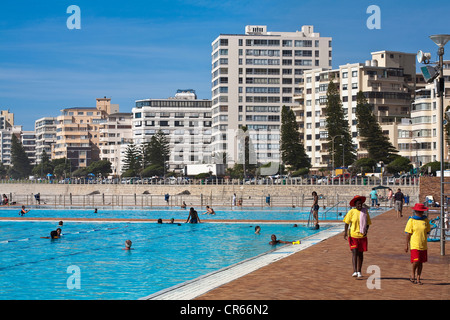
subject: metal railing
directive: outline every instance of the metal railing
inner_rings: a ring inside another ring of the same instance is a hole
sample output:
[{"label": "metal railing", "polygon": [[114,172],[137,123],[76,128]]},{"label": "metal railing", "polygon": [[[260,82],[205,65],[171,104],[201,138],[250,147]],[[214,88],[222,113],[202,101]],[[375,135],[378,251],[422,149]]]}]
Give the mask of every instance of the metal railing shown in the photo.
[{"label": "metal railing", "polygon": [[381,178],[373,177],[335,178],[306,178],[288,177],[286,178],[271,178],[249,179],[228,179],[218,178],[194,179],[182,178],[150,179],[145,178],[109,179],[68,178],[61,180],[35,179],[31,180],[27,179],[18,180],[8,179],[4,179],[0,180],[0,184],[16,183],[39,184],[71,184],[80,185],[90,184],[143,185],[239,185],[315,185],[319,186],[328,185],[362,185],[377,186],[379,185],[396,187],[399,186],[418,186],[420,182],[419,177],[411,177],[399,178],[385,177]]}]

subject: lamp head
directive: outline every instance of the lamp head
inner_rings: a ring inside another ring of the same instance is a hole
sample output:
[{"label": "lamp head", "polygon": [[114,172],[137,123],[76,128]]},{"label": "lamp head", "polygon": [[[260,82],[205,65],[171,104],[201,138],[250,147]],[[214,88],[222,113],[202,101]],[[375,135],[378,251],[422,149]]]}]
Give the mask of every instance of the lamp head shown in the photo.
[{"label": "lamp head", "polygon": [[417,56],[417,61],[420,63],[428,64],[430,61],[431,57],[431,53],[426,53],[419,50],[416,56]]},{"label": "lamp head", "polygon": [[440,47],[444,47],[450,39],[450,35],[446,34],[441,34],[439,35],[431,35],[430,38],[433,42]]}]

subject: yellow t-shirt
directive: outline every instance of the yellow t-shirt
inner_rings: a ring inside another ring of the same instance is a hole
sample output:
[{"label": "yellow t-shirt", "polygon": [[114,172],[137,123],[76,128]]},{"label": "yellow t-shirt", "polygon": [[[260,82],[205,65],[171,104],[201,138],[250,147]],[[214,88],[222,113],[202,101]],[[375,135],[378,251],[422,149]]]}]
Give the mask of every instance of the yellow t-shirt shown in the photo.
[{"label": "yellow t-shirt", "polygon": [[[364,238],[364,234],[360,232],[360,211],[355,208],[349,210],[343,220],[345,223],[350,225],[350,237],[355,238]],[[371,225],[371,220],[369,214],[367,214],[367,225]]]},{"label": "yellow t-shirt", "polygon": [[411,234],[410,243],[410,249],[423,250],[427,250],[427,235],[431,230],[431,226],[428,219],[426,218],[422,220],[417,220],[410,217],[405,228],[405,232]]}]

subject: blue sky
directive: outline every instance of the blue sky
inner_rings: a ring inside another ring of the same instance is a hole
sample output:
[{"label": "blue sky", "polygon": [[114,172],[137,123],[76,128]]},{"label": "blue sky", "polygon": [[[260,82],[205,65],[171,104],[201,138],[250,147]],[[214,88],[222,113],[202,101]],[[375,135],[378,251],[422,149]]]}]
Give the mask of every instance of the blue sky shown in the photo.
[{"label": "blue sky", "polygon": [[[149,1],[139,0],[117,1],[95,0],[44,0],[40,1],[2,0],[0,8],[0,110],[8,109],[15,114],[15,123],[24,126],[24,130],[34,130],[34,120],[44,116],[58,116],[62,107],[90,107],[95,105],[95,98],[106,96],[119,105],[122,112],[130,112],[135,100],[147,98],[165,98],[173,96],[177,89],[195,89],[199,98],[210,99],[211,42],[220,34],[242,34],[246,25],[267,25],[269,31],[299,31],[302,25],[314,25],[315,31],[333,38],[333,68],[346,63],[365,62],[373,51],[391,50],[415,53],[420,49],[432,53],[432,58],[436,59],[437,46],[428,38],[430,34],[450,33],[450,1],[438,0],[429,3],[421,1],[348,0],[230,1],[195,0],[183,1]],[[71,4],[81,8],[81,30],[69,30],[65,24],[70,15],[66,11]],[[378,5],[381,13],[381,29],[367,29],[366,22],[371,15],[365,12],[370,5]]]}]

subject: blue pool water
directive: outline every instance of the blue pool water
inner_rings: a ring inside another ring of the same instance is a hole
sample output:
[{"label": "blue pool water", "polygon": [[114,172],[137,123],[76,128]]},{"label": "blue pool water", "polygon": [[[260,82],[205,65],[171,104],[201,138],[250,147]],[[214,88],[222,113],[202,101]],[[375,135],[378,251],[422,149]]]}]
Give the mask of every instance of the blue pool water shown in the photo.
[{"label": "blue pool water", "polygon": [[[158,219],[169,220],[173,218],[177,220],[187,220],[189,209],[181,209],[177,207],[172,207],[149,208],[144,210],[132,208],[119,209],[103,208],[98,208],[98,212],[94,214],[94,209],[47,209],[30,207],[31,211],[23,217],[58,218],[62,219],[70,217],[77,218],[96,218],[115,219],[119,218],[140,219]],[[202,215],[206,211],[205,207],[202,208],[196,207],[200,219],[215,220],[308,220],[310,212],[310,208],[289,208],[283,207],[261,208],[246,208],[214,207],[216,215]],[[319,210],[319,218],[326,220],[341,220],[345,215],[345,208],[339,208],[340,215],[336,215],[336,209],[332,209],[323,217],[324,209]],[[18,217],[20,208],[5,208],[0,210],[0,217]]]},{"label": "blue pool water", "polygon": [[[279,239],[293,241],[318,232],[303,227],[283,224],[259,224],[262,228],[260,235],[254,235],[255,224],[232,223],[184,224],[131,223],[105,222],[65,222],[63,228],[63,238],[53,240],[40,238],[49,235],[50,230],[56,230],[57,222],[11,221],[0,221],[0,299],[39,299],[43,300],[72,299],[80,300],[85,299],[137,299],[271,250],[274,247],[268,244],[271,234],[276,234]],[[126,239],[133,240],[132,250],[123,250]]]}]

